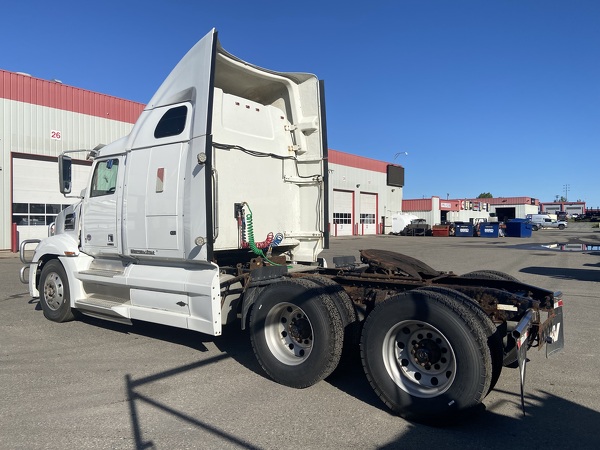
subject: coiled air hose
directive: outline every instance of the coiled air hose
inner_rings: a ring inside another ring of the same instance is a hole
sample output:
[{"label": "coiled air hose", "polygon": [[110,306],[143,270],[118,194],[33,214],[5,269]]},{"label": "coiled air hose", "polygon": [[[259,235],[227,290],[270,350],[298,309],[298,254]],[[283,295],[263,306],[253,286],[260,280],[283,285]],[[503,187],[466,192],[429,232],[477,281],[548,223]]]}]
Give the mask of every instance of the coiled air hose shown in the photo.
[{"label": "coiled air hose", "polygon": [[245,217],[246,232],[248,239],[248,246],[254,254],[261,257],[270,264],[276,266],[280,265],[268,259],[268,257],[264,254],[263,249],[270,249],[273,247],[277,246],[282,242],[284,237],[282,233],[273,234],[273,232],[269,232],[265,241],[256,243],[254,238],[253,219],[252,211],[249,205],[245,201],[243,204],[247,207],[249,212]]}]

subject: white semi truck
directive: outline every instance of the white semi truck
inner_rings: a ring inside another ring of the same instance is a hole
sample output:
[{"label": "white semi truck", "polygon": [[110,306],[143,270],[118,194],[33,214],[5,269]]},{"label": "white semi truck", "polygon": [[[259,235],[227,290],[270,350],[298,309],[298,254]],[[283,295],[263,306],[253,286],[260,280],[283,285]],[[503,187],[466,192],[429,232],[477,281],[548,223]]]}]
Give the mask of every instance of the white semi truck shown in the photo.
[{"label": "white semi truck", "polygon": [[[213,29],[184,56],[153,96],[128,136],[89,153],[93,161],[90,180],[78,203],[61,211],[48,239],[21,243],[22,281],[29,284],[30,295],[38,297],[46,318],[61,323],[82,314],[119,322],[148,321],[220,336],[223,324],[236,320],[248,331],[256,357],[267,375],[277,382],[300,389],[326,378],[337,366],[343,351],[359,353],[369,382],[388,407],[405,418],[418,420],[441,419],[477,406],[494,386],[504,366],[519,365],[523,386],[526,349],[546,344],[548,354],[563,348],[562,295],[523,283],[503,273],[482,270],[461,276],[438,271],[413,258],[384,250],[363,250],[360,263],[352,257],[334,257],[334,269],[319,261],[319,254],[328,244],[327,152],[322,84],[313,74],[272,72],[245,62],[222,50]],[[71,192],[71,158],[65,154],[59,157],[60,190],[66,195]],[[26,246],[37,243],[33,257],[26,257]]]}]

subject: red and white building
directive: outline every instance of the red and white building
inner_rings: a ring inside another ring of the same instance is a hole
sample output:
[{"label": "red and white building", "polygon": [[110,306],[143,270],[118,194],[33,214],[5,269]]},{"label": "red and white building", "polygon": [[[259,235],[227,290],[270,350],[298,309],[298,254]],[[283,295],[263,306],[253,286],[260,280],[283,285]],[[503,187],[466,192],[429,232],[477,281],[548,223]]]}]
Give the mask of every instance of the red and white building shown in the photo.
[{"label": "red and white building", "polygon": [[539,200],[531,197],[508,197],[461,199],[442,199],[436,196],[430,198],[418,199],[407,199],[402,201],[402,209],[405,214],[412,214],[424,220],[430,225],[436,225],[445,222],[469,222],[475,219],[488,219],[493,216],[497,217],[500,222],[515,218],[524,218],[529,214],[538,214],[540,206]]},{"label": "red and white building", "polygon": [[404,182],[404,168],[398,165],[346,153],[330,149],[328,155],[330,178],[329,219],[331,236],[338,236],[386,234],[391,230],[392,216],[399,213],[402,208],[402,194]]}]

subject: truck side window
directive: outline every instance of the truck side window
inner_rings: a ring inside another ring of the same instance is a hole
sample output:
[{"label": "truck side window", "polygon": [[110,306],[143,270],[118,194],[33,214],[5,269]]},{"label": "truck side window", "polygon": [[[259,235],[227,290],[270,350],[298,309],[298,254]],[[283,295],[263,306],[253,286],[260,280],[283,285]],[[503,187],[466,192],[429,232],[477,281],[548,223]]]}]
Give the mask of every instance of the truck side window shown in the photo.
[{"label": "truck side window", "polygon": [[118,168],[118,159],[110,159],[105,161],[100,161],[96,166],[92,180],[90,193],[90,197],[94,197],[106,195],[109,195],[115,192],[116,188]]},{"label": "truck side window", "polygon": [[178,135],[182,133],[185,127],[188,107],[184,105],[169,109],[160,120],[156,127],[154,134],[154,138],[161,138]]}]

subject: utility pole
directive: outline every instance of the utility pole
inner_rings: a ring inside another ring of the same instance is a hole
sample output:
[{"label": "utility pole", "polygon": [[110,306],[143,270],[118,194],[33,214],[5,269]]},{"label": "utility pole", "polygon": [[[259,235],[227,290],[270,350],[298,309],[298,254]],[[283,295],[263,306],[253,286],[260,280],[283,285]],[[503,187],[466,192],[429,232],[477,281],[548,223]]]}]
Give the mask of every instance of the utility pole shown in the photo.
[{"label": "utility pole", "polygon": [[568,193],[570,189],[570,185],[569,184],[565,184],[564,186],[563,184],[563,189],[565,193],[565,197],[564,195],[565,201],[568,201]]}]

